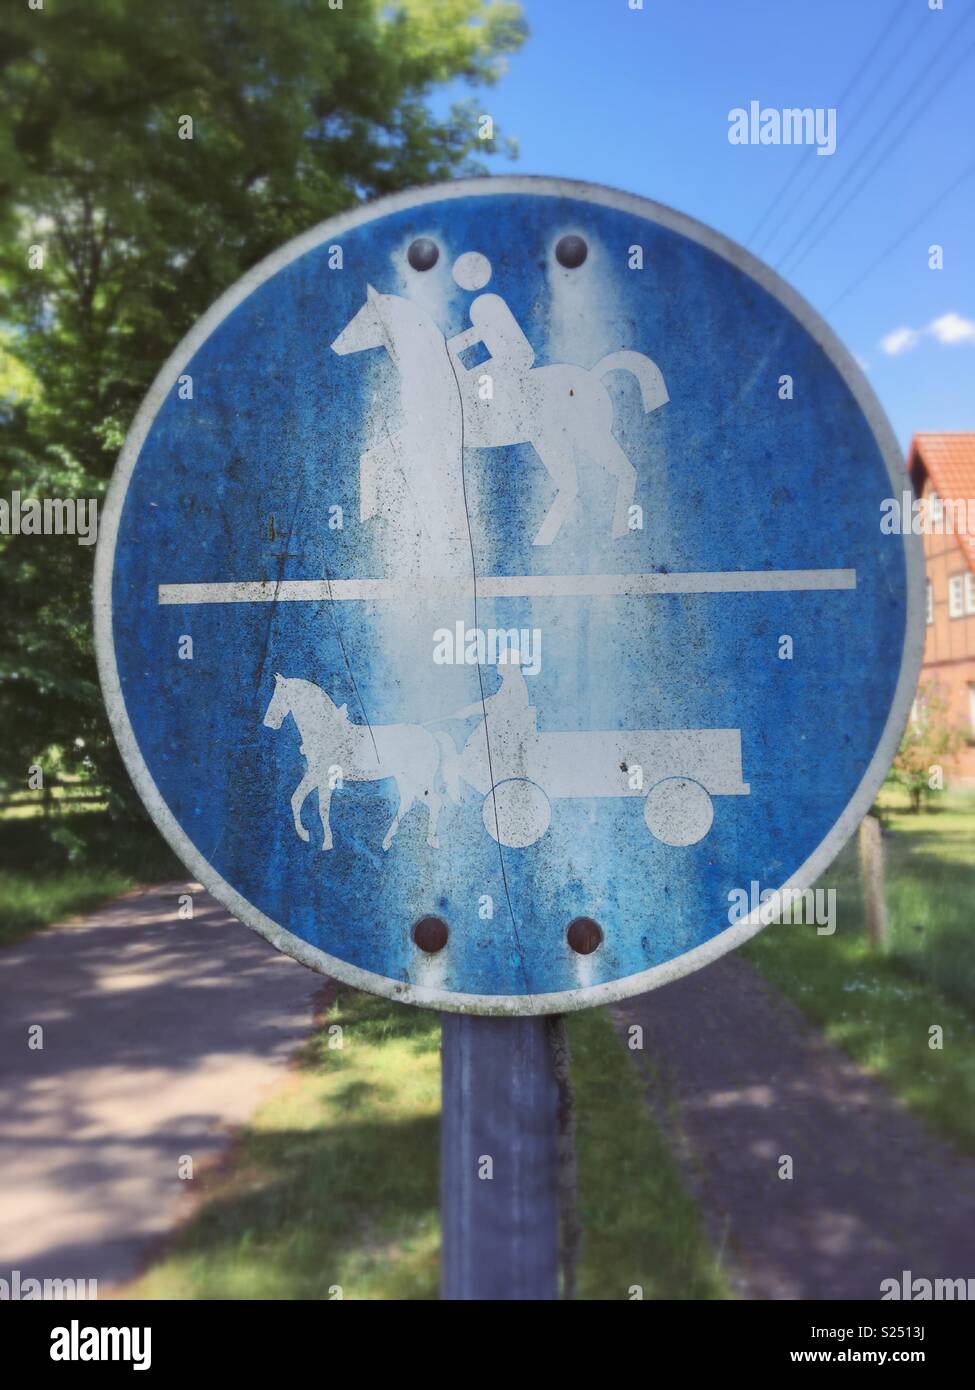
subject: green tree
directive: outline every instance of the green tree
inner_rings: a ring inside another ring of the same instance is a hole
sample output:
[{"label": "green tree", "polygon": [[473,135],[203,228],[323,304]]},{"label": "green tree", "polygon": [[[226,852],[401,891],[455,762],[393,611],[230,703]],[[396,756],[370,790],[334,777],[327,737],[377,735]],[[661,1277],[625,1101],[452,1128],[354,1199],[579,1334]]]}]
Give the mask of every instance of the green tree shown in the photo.
[{"label": "green tree", "polygon": [[941,685],[935,681],[923,683],[919,686],[912,714],[902,737],[887,780],[906,789],[912,810],[917,813],[923,808],[925,800],[936,787],[934,769],[939,769],[942,776],[945,763],[951,760],[961,743],[961,730],[950,720],[950,703]]},{"label": "green tree", "polygon": [[[426,102],[433,87],[460,78],[473,85],[493,83],[525,35],[519,5],[504,0],[134,0],[48,0],[42,10],[5,6],[0,30],[0,495],[102,497],[119,447],[144,392],[176,342],[222,291],[282,242],[357,201],[432,180],[481,171],[474,152],[495,149],[480,140],[473,97],[436,120]],[[94,666],[90,616],[92,550],[60,537],[0,538],[0,579],[10,615],[0,639],[0,779],[19,782],[45,749],[65,766],[86,760],[100,780],[121,790],[127,786],[104,719]],[[43,268],[30,268],[30,247],[43,248]]]}]

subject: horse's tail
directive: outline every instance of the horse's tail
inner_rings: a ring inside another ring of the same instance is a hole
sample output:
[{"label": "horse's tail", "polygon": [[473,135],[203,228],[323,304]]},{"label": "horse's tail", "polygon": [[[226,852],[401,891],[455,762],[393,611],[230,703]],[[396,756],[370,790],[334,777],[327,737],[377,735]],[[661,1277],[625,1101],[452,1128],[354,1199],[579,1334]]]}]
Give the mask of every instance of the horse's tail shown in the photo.
[{"label": "horse's tail", "polygon": [[644,410],[648,413],[667,403],[669,396],[661,371],[652,360],[641,353],[628,350],[622,350],[610,354],[601,359],[592,370],[593,374],[600,377],[614,370],[626,370],[636,377],[639,384]]},{"label": "horse's tail", "polygon": [[434,736],[440,749],[441,756],[440,767],[447,793],[452,802],[457,803],[461,800],[461,785],[459,769],[459,756],[453,740],[446,732],[435,732]]}]

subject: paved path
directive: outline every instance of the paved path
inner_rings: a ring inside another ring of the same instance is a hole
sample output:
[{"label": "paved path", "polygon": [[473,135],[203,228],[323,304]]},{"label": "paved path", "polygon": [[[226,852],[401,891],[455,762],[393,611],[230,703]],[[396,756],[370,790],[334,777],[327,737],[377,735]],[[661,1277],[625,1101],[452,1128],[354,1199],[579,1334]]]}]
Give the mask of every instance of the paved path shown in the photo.
[{"label": "paved path", "polygon": [[[676,1142],[692,1187],[700,1196],[716,1245],[723,1248],[744,1295],[761,1299],[879,1299],[881,1280],[908,1270],[925,1279],[975,1277],[975,1163],[960,1157],[934,1137],[879,1084],[829,1044],[743,960],[732,955],[664,988],[614,1007],[612,1014],[620,1030],[635,1022],[644,1028],[644,1053],[630,1053],[644,1067],[652,1109]],[[779,1157],[792,1155],[794,1179],[779,1179]]]},{"label": "paved path", "polygon": [[[124,897],[91,915],[37,934],[0,952],[0,1278],[19,1268],[22,1277],[98,1278],[100,1289],[138,1273],[155,1244],[188,1209],[195,1184],[178,1178],[178,1159],[191,1154],[197,1175],[200,1163],[216,1154],[283,1074],[289,1056],[309,1031],[321,977],[283,956],[225,912],[196,885],[173,883]],[[193,920],[179,919],[177,896],[195,887]],[[28,1049],[28,1028],[43,1025],[43,1051]]]}]

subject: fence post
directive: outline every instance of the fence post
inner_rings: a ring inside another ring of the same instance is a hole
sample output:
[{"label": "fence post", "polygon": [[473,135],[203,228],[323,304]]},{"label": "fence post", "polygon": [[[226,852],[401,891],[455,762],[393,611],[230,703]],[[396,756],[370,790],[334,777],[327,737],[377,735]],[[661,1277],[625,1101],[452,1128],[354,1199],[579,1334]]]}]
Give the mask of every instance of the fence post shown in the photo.
[{"label": "fence post", "polygon": [[884,853],[880,820],[868,813],[861,822],[859,834],[859,844],[862,882],[864,891],[866,936],[871,945],[878,947],[883,945],[887,936],[887,915],[884,882]]}]

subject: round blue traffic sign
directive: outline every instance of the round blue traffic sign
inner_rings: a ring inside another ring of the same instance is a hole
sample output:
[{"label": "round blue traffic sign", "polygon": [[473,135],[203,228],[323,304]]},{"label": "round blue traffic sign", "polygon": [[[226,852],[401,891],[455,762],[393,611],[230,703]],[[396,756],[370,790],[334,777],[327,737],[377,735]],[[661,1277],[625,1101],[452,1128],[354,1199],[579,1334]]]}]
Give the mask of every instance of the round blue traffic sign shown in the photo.
[{"label": "round blue traffic sign", "polygon": [[868,383],[823,322],[770,270],[712,230],[646,200],[589,185],[520,177],[463,181],[394,196],[324,223],[253,269],[194,327],[155,382],[122,452],[104,512],[96,566],[96,642],[107,707],[130,773],[154,820],[194,875],[239,918],[300,960],[341,980],[409,1002],[484,1013],[540,1013],[582,1007],[643,991],[696,968],[745,940],[771,916],[794,913],[869,808],[894,752],[913,696],[923,644],[923,564],[919,540],[881,531],[882,503],[904,491],[902,458]]}]

